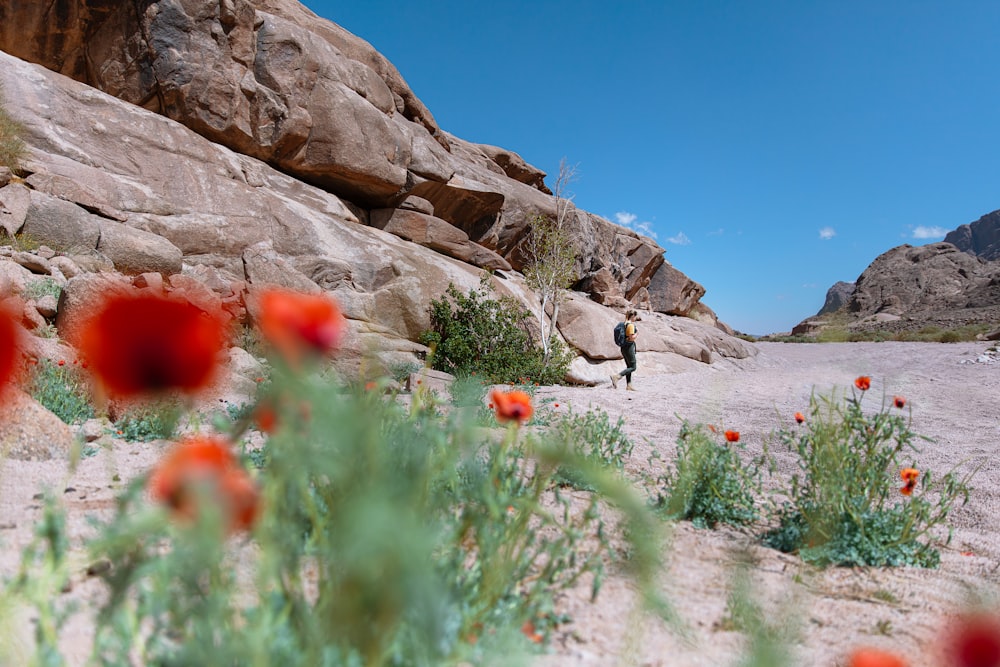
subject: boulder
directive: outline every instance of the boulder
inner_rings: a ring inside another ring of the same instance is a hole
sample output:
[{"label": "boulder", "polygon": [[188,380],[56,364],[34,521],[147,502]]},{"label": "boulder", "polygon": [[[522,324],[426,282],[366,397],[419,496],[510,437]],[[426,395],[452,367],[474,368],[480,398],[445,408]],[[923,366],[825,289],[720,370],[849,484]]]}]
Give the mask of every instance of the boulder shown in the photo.
[{"label": "boulder", "polygon": [[156,272],[164,276],[180,273],[182,266],[182,251],[164,237],[143,230],[130,227],[124,224],[104,219],[100,225],[101,232],[97,250],[111,260],[116,270],[129,275],[135,275],[148,272]]},{"label": "boulder", "polygon": [[651,309],[666,314],[688,316],[705,293],[704,287],[689,278],[670,264],[665,260],[652,276],[648,287]]},{"label": "boulder", "polygon": [[75,442],[75,438],[70,428],[54,414],[36,401],[31,396],[16,388],[8,387],[0,404],[0,456],[18,460],[46,461],[52,459],[66,459]]},{"label": "boulder", "polygon": [[441,219],[418,211],[402,209],[376,209],[371,211],[370,220],[371,225],[423,246],[427,247],[465,262],[489,270],[511,270],[510,264],[499,255],[469,240],[468,235]]},{"label": "boulder", "polygon": [[90,213],[75,204],[41,192],[32,190],[30,197],[30,203],[25,215],[24,223],[21,228],[21,232],[37,242],[46,244],[65,252],[70,251],[96,249],[100,236],[100,226],[101,218]]},{"label": "boulder", "polygon": [[82,324],[99,309],[110,294],[132,294],[134,290],[129,279],[119,274],[103,272],[105,273],[84,273],[68,281],[62,290],[59,299],[55,324],[61,339],[75,346],[79,338]]},{"label": "boulder", "polygon": [[12,183],[0,188],[0,227],[10,239],[22,229],[31,201],[31,190],[20,183]]}]

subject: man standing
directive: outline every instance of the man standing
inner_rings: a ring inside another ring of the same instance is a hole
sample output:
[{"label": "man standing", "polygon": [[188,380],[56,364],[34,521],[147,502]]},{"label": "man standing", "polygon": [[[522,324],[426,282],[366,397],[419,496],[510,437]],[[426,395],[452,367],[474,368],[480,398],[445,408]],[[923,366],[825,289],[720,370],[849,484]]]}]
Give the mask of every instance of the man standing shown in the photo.
[{"label": "man standing", "polygon": [[637,329],[635,322],[637,319],[637,312],[632,309],[628,309],[625,315],[625,339],[620,348],[623,358],[628,366],[619,373],[611,375],[610,377],[613,388],[617,389],[618,381],[623,375],[626,379],[626,390],[631,391],[635,391],[631,381],[633,372],[635,371],[637,366],[636,347],[635,339],[637,335]]}]

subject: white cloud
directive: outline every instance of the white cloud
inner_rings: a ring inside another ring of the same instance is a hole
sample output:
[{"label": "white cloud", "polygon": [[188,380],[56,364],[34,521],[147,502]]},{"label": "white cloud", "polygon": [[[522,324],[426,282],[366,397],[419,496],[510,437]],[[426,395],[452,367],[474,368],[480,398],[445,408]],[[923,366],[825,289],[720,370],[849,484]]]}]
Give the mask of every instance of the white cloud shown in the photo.
[{"label": "white cloud", "polygon": [[940,226],[921,226],[923,225],[914,227],[912,234],[913,239],[925,239],[942,238],[950,231]]},{"label": "white cloud", "polygon": [[724,234],[724,228],[720,228],[716,230],[708,232],[709,237],[710,236],[720,236]]},{"label": "white cloud", "polygon": [[614,216],[617,223],[625,227],[632,229],[640,234],[647,236],[657,240],[657,233],[653,230],[651,221],[639,221],[638,215],[625,211],[618,211]]},{"label": "white cloud", "polygon": [[666,242],[677,245],[691,245],[691,240],[681,231],[674,236],[670,237],[666,239]]},{"label": "white cloud", "polygon": [[836,235],[836,231],[831,227],[827,226],[819,230],[819,238],[822,240],[830,240]]}]

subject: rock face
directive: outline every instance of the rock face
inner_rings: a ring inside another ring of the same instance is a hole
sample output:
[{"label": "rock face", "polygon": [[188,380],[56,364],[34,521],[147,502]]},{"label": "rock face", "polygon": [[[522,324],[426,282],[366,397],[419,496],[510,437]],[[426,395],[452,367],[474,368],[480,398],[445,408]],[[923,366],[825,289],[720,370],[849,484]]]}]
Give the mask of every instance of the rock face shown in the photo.
[{"label": "rock face", "polygon": [[1000,274],[998,267],[962,252],[952,244],[943,242],[916,247],[903,245],[882,254],[861,274],[847,306],[848,311],[859,318],[882,313],[898,316],[916,316],[936,311],[975,307],[971,302],[973,295],[988,289],[992,280]]},{"label": "rock face", "polygon": [[[414,342],[429,325],[427,306],[453,282],[462,292],[476,286],[483,268],[497,272],[493,282],[501,294],[514,294],[534,313],[538,307],[519,272],[524,266],[523,243],[533,216],[555,214],[557,201],[544,186],[544,174],[508,150],[466,142],[441,130],[395,69],[368,44],[290,0],[167,0],[121,3],[93,0],[69,4],[8,0],[0,8],[0,82],[9,112],[24,126],[28,155],[21,174],[0,186],[0,222],[8,234],[24,233],[54,249],[37,271],[64,280],[98,271],[134,276],[140,283],[209,291],[237,321],[247,319],[246,298],[262,285],[277,283],[302,290],[331,292],[352,324],[345,358],[357,360],[370,349],[410,358],[423,348]],[[603,306],[644,308],[709,321],[675,329],[677,353],[706,361],[718,354],[751,355],[754,349],[728,341],[711,310],[698,302],[705,290],[666,263],[657,243],[590,213],[574,208],[570,213],[570,235],[576,251],[576,288],[594,308],[593,321],[618,316]],[[599,354],[595,346],[570,341],[582,355]],[[7,53],[45,64],[46,70]],[[572,328],[560,316],[559,330]]]},{"label": "rock face", "polygon": [[945,235],[944,241],[952,244],[962,251],[990,261],[1000,259],[1000,210],[983,215],[978,221],[963,225]]}]

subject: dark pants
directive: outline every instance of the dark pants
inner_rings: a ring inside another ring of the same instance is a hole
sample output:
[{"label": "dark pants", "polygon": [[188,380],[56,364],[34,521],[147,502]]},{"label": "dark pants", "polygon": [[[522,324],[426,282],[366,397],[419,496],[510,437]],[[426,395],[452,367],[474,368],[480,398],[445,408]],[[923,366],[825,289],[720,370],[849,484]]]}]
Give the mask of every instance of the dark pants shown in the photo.
[{"label": "dark pants", "polygon": [[626,377],[627,383],[631,384],[631,379],[632,373],[637,369],[636,345],[634,341],[630,341],[621,346],[622,355],[628,367],[617,375]]}]

